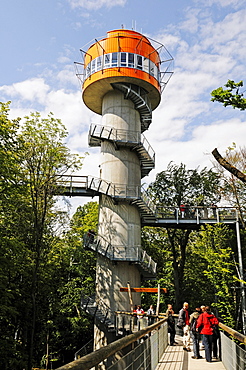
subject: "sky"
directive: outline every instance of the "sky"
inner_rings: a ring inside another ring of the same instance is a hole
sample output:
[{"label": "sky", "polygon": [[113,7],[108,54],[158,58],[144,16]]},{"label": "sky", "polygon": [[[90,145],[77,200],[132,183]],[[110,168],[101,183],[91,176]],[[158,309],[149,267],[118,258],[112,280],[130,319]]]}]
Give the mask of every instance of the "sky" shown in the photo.
[{"label": "sky", "polygon": [[[246,117],[244,112],[211,101],[211,91],[225,84],[228,79],[238,82],[242,79],[246,85],[245,71],[246,47],[246,13],[245,0],[50,0],[8,0],[1,3],[0,24],[1,37],[0,42],[0,102],[11,101],[10,118],[22,117],[38,110],[44,118],[50,111],[64,123],[69,133],[67,144],[72,153],[89,153],[79,174],[99,177],[100,148],[88,148],[88,131],[91,123],[101,123],[101,116],[90,111],[84,104],[81,97],[81,85],[75,74],[74,61],[82,62],[80,49],[86,50],[95,40],[106,36],[107,31],[120,28],[133,29],[163,44],[174,58],[174,73],[164,91],[160,105],[153,113],[153,118],[151,126],[144,134],[155,151],[156,167],[142,180],[145,185],[154,181],[156,174],[165,169],[171,160],[176,164],[184,163],[188,169],[212,167],[212,150],[216,147],[223,154],[234,141],[238,147],[245,145],[246,131]],[[74,207],[89,201],[76,198],[72,202]]]}]

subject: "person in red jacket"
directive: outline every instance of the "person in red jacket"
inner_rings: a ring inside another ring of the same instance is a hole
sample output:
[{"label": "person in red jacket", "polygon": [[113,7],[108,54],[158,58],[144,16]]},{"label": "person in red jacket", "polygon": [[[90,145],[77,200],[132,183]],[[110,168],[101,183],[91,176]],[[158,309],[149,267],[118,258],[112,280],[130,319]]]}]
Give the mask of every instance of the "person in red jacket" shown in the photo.
[{"label": "person in red jacket", "polygon": [[207,362],[212,362],[212,343],[213,331],[213,327],[219,324],[219,322],[217,318],[210,312],[210,308],[211,307],[207,306],[205,308],[205,312],[200,315],[197,320],[196,329],[198,331],[203,335],[203,342],[205,349],[205,357]]}]

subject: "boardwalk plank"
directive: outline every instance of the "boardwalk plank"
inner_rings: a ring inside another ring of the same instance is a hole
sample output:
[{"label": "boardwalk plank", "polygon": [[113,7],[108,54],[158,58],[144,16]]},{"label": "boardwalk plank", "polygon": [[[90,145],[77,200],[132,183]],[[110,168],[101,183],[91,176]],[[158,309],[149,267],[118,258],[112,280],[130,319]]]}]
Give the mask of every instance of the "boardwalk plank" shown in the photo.
[{"label": "boardwalk plank", "polygon": [[193,352],[187,352],[183,350],[182,337],[176,335],[175,341],[176,339],[178,342],[178,344],[174,346],[168,346],[155,370],[208,370],[209,365],[209,369],[216,370],[226,370],[223,364],[221,361],[213,360],[213,362],[208,364],[205,359],[205,354],[203,349],[200,353],[203,358],[198,360],[196,359],[192,359]]}]

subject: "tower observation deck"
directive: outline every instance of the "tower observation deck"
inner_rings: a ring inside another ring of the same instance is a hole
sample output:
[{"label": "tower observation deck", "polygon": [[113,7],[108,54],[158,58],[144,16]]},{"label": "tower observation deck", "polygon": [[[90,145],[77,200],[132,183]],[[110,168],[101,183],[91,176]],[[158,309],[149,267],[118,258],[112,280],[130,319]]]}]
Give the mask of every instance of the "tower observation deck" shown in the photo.
[{"label": "tower observation deck", "polygon": [[[98,253],[96,276],[96,299],[102,300],[114,311],[130,311],[129,302],[126,294],[120,292],[119,287],[126,286],[129,281],[134,288],[140,286],[143,270],[139,264],[132,262],[136,256],[142,253],[141,244],[141,217],[138,205],[132,200],[139,199],[139,190],[141,186],[141,179],[149,173],[154,166],[154,151],[142,133],[147,130],[152,121],[152,111],[158,107],[161,99],[161,94],[172,74],[171,70],[173,58],[163,45],[133,30],[118,29],[108,32],[106,37],[96,41],[85,51],[81,50],[83,58],[83,63],[76,63],[77,75],[82,84],[82,98],[86,106],[94,112],[102,116],[100,124],[93,124],[90,129],[89,140],[89,146],[100,146],[101,150],[100,171],[100,181],[105,184],[113,185],[118,189],[124,189],[127,194],[131,194],[131,201],[119,196],[117,201],[106,190],[99,193],[99,215],[98,236],[100,243],[100,250],[106,253]],[[111,340],[110,335],[97,326],[95,332],[95,349]],[[107,249],[109,245],[115,253],[123,250],[126,257],[118,260],[107,258]],[[140,293],[135,293],[134,304],[140,304]],[[152,260],[149,266],[154,265]]]}]

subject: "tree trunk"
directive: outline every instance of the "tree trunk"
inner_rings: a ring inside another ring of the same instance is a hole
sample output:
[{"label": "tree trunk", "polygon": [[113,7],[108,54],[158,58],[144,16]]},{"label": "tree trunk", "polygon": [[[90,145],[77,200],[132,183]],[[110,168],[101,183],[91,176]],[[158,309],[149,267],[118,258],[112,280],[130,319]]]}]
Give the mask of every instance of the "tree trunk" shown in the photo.
[{"label": "tree trunk", "polygon": [[216,147],[212,152],[213,155],[217,162],[224,168],[231,173],[241,181],[246,183],[246,175],[244,174],[239,170],[224,159],[220,154],[217,149]]},{"label": "tree trunk", "polygon": [[172,234],[168,228],[167,230],[168,235],[172,250],[173,258],[173,264],[172,262],[173,268],[174,283],[175,293],[175,302],[174,307],[177,312],[182,306],[185,298],[183,295],[183,288],[184,272],[186,257],[186,248],[189,240],[189,236],[192,230],[186,230],[182,231],[182,235],[179,239],[179,252],[176,245],[174,241],[177,241],[178,235],[175,229]]}]

